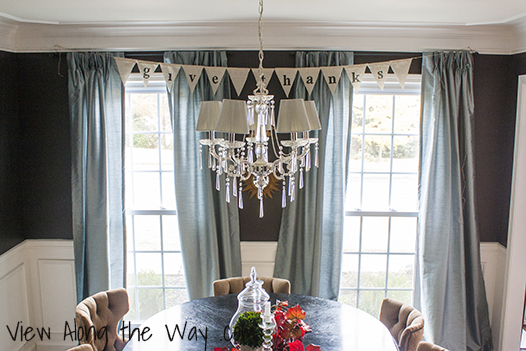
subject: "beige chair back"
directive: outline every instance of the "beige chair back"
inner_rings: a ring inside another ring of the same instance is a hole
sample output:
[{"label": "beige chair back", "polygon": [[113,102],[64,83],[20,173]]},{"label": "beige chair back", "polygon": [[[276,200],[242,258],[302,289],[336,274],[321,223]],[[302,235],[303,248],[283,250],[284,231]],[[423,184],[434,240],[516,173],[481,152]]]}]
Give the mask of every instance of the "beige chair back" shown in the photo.
[{"label": "beige chair back", "polygon": [[[218,296],[230,294],[237,294],[241,292],[245,287],[246,283],[250,281],[250,277],[233,277],[214,281],[213,286],[214,296]],[[284,293],[290,293],[291,286],[289,281],[285,279],[277,278],[272,278],[258,277],[258,280],[263,280],[263,287],[267,292]]]},{"label": "beige chair back", "polygon": [[387,327],[398,344],[399,349],[402,351],[416,351],[418,345],[423,339],[423,335],[424,319],[421,313],[413,307],[392,299],[386,298],[382,302],[379,320]]},{"label": "beige chair back", "polygon": [[93,347],[89,344],[82,344],[80,345],[67,350],[68,351],[94,351]]},{"label": "beige chair back", "polygon": [[120,320],[129,310],[129,303],[128,294],[124,288],[117,289],[98,293],[85,299],[78,304],[76,308],[76,314],[77,328],[82,327],[84,336],[79,336],[81,344],[90,344],[94,351],[119,351],[123,349],[126,344],[118,334],[117,326]]}]

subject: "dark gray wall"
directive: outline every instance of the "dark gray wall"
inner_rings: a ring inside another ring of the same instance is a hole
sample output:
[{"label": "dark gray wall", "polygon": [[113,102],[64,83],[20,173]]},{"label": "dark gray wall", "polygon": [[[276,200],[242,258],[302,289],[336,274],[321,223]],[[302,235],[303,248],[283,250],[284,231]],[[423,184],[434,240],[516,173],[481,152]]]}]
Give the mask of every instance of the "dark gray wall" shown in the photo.
[{"label": "dark gray wall", "polygon": [[21,224],[21,205],[19,181],[19,152],[20,146],[17,87],[18,77],[16,55],[4,52],[0,52],[0,69],[3,73],[0,82],[0,254],[24,240],[24,235]]},{"label": "dark gray wall", "polygon": [[[70,128],[67,91],[67,69],[64,54],[61,58],[61,77],[58,73],[59,54],[14,54],[0,52],[0,65],[4,72],[0,86],[0,254],[26,238],[37,239],[71,239],[71,189]],[[475,141],[476,203],[481,241],[498,241],[506,246],[513,152],[517,83],[517,75],[526,73],[526,54],[512,56],[500,55],[475,55],[474,89],[475,97]],[[277,241],[281,215],[280,200],[280,196],[265,200],[265,220],[259,219],[257,201],[244,202],[246,209],[241,212],[241,240]],[[294,55],[287,51],[265,52],[265,67],[294,67]],[[258,67],[257,52],[231,51],[228,57],[230,66],[247,67]],[[418,55],[411,53],[363,53],[356,53],[355,63],[381,61]],[[270,82],[269,90],[279,99],[283,98],[280,85],[275,79]],[[156,53],[142,53],[142,58],[160,61],[163,57]],[[252,92],[255,83],[248,82],[240,98],[244,98]],[[421,60],[415,60],[411,68],[412,73],[420,72]]]}]

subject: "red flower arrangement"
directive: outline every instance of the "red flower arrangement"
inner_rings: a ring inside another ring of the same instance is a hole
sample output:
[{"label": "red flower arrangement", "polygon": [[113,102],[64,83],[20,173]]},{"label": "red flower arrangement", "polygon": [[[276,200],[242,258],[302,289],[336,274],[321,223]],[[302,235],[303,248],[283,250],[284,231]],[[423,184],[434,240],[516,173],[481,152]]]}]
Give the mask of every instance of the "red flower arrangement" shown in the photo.
[{"label": "red flower arrangement", "polygon": [[302,341],[305,334],[311,331],[310,326],[304,322],[306,314],[304,310],[299,305],[286,309],[288,305],[288,301],[279,301],[278,299],[274,316],[276,322],[276,326],[272,341],[272,346],[274,351],[283,351],[287,350],[292,351],[303,351],[304,349]]}]

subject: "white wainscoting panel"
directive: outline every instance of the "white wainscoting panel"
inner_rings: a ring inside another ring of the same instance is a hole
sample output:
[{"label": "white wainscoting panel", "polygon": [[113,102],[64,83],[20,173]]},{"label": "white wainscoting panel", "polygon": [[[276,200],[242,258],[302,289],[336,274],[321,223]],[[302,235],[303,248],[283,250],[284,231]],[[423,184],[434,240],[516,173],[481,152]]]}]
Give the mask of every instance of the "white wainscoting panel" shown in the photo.
[{"label": "white wainscoting panel", "polygon": [[[62,351],[77,344],[69,340],[63,341],[65,322],[73,323],[76,297],[73,248],[73,242],[69,240],[27,240],[0,256],[0,338],[0,351]],[[17,340],[13,342],[6,325],[14,329],[19,321],[25,330],[29,327],[33,328],[32,332],[28,334],[28,338],[35,335],[30,341],[20,340],[20,330],[18,331]],[[50,331],[50,339],[44,333],[41,340],[36,328],[43,328]]]},{"label": "white wainscoting panel", "polygon": [[484,277],[490,317],[490,324],[492,329],[493,341],[496,351],[499,344],[501,324],[501,313],[503,305],[504,293],[504,287],[506,260],[506,248],[497,242],[486,242],[480,244],[481,262]]},{"label": "white wainscoting panel", "polygon": [[255,266],[259,277],[273,277],[275,259],[277,247],[277,242],[263,242],[241,241],[241,248],[242,270],[242,276],[249,276],[250,274],[251,267]]}]

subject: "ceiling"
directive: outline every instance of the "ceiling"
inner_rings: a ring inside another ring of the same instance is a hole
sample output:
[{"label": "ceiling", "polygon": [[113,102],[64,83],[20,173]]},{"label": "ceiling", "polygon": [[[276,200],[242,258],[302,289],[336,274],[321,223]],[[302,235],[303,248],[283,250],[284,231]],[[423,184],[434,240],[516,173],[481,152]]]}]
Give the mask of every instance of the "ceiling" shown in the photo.
[{"label": "ceiling", "polygon": [[[526,0],[351,0],[295,0],[266,0],[264,4],[264,20],[279,21],[324,21],[364,23],[408,23],[473,25],[478,24],[504,24],[526,17]],[[148,22],[215,21],[253,21],[257,19],[258,4],[256,0],[150,0],[146,2],[141,0],[0,0],[0,16],[19,22],[32,23],[73,24],[81,23]]]}]

